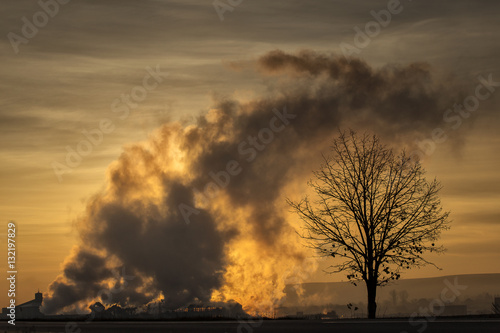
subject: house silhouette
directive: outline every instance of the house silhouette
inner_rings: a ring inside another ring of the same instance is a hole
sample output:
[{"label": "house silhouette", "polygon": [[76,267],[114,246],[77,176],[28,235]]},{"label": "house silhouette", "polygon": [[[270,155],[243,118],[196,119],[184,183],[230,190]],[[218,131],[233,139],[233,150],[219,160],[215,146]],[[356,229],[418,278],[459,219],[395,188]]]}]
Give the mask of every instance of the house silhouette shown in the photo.
[{"label": "house silhouette", "polygon": [[[41,318],[45,315],[39,311],[42,304],[43,300],[43,293],[37,292],[34,299],[16,306],[15,309],[16,319],[34,319]],[[6,317],[9,312],[10,314],[10,309],[6,308],[2,308],[2,317]]]}]

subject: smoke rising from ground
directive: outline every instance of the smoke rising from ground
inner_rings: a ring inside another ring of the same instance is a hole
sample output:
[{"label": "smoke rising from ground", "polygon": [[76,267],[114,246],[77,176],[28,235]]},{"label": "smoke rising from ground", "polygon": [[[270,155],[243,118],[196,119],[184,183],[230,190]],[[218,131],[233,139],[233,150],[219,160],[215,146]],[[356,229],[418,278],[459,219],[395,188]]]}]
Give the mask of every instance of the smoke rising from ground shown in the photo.
[{"label": "smoke rising from ground", "polygon": [[[260,73],[273,79],[276,85],[267,96],[247,103],[240,103],[235,100],[221,100],[207,113],[199,117],[195,124],[184,126],[175,122],[165,124],[145,142],[127,146],[118,160],[109,167],[107,188],[89,201],[86,212],[79,225],[82,243],[64,264],[63,272],[50,286],[43,310],[52,313],[97,300],[98,291],[124,282],[112,274],[113,269],[123,266],[134,279],[109,302],[125,305],[138,305],[163,297],[170,307],[175,308],[197,302],[236,300],[248,311],[265,311],[273,308],[283,296],[284,282],[292,270],[312,270],[315,266],[307,259],[310,253],[301,245],[284,201],[291,188],[300,188],[310,176],[322,151],[326,153],[331,140],[339,128],[348,127],[376,132],[384,138],[406,144],[441,123],[443,111],[458,99],[451,89],[435,80],[428,65],[419,63],[374,69],[362,60],[351,60],[349,64],[345,58],[305,51],[292,55],[278,50],[264,55],[255,64]],[[231,160],[234,172],[229,178],[223,177]],[[187,224],[185,211],[180,208],[189,207]]]}]

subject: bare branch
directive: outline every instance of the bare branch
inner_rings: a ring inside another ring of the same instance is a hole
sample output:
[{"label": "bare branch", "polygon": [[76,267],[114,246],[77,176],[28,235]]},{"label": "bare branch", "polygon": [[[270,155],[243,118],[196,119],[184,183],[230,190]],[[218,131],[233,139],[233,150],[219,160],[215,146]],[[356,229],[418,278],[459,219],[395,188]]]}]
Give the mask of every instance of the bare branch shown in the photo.
[{"label": "bare branch", "polygon": [[323,164],[320,169],[314,172],[315,180],[308,183],[317,195],[312,202],[306,197],[298,202],[287,201],[304,223],[304,232],[301,236],[305,239],[310,247],[317,249],[320,255],[333,257],[335,262],[331,267],[334,272],[346,272],[349,280],[364,280],[369,290],[399,278],[403,270],[430,264],[436,266],[422,257],[425,252],[443,253],[444,249],[435,245],[442,231],[447,229],[449,224],[449,213],[442,210],[438,194],[442,186],[435,180],[427,183],[422,166],[408,157],[403,150],[397,157],[392,150],[381,144],[380,140],[375,136],[364,135],[360,137],[351,130],[348,135],[343,131],[333,142],[331,149],[333,153],[332,157],[323,156]]}]

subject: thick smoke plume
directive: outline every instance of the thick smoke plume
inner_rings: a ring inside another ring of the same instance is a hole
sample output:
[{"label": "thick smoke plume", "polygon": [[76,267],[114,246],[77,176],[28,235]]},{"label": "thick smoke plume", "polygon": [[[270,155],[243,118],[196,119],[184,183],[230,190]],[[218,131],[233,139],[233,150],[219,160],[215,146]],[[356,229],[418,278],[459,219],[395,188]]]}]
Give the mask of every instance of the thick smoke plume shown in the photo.
[{"label": "thick smoke plume", "polygon": [[[408,142],[440,124],[443,111],[456,100],[444,86],[435,81],[428,65],[416,63],[404,66],[389,66],[377,70],[360,60],[347,61],[343,58],[306,51],[296,54],[273,51],[260,58],[255,64],[258,71],[273,83],[270,93],[260,99],[244,104],[234,100],[218,101],[213,109],[198,118],[197,123],[186,126],[174,122],[165,124],[146,142],[126,147],[118,160],[110,166],[107,187],[90,201],[79,226],[82,241],[65,263],[63,273],[50,285],[43,311],[50,313],[77,306],[84,307],[100,298],[100,290],[112,288],[121,290],[102,301],[126,305],[140,305],[163,297],[171,309],[197,302],[234,300],[242,304],[246,311],[270,311],[284,295],[285,280],[292,272],[314,270],[314,266],[295,232],[293,220],[283,199],[300,191],[339,128],[347,127],[372,131],[394,141]],[[122,268],[134,279],[126,281],[115,273]]]}]

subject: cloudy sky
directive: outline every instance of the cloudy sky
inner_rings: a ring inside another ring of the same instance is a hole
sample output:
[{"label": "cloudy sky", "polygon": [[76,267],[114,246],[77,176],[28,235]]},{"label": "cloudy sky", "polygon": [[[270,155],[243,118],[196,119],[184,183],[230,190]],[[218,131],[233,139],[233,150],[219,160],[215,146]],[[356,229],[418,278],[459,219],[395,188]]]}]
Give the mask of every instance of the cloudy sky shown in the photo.
[{"label": "cloudy sky", "polygon": [[[221,105],[221,100],[232,100],[242,104],[271,99],[311,84],[325,84],[319,79],[274,76],[270,68],[262,68],[262,57],[277,49],[293,56],[305,51],[330,57],[356,56],[374,70],[417,66],[432,74],[434,91],[447,96],[434,105],[432,123],[415,116],[403,127],[413,134],[393,136],[394,140],[404,138],[424,152],[424,162],[429,178],[437,177],[443,185],[441,196],[444,208],[451,211],[452,229],[443,235],[442,244],[449,249],[445,256],[431,257],[443,270],[427,268],[410,271],[404,277],[426,277],[453,274],[500,272],[500,183],[499,166],[500,49],[499,2],[491,0],[403,1],[398,5],[392,1],[298,1],[231,1],[174,0],[114,1],[74,0],[64,4],[49,0],[37,1],[2,1],[0,5],[0,61],[0,136],[1,220],[17,222],[19,286],[18,301],[28,300],[38,287],[44,292],[61,271],[61,265],[82,238],[77,223],[87,216],[86,207],[93,196],[107,187],[108,168],[130,144],[146,140],[160,125],[177,123],[185,129]],[[321,273],[322,262],[318,271],[300,275],[307,281],[340,281],[345,277]],[[443,117],[450,108],[467,100],[473,112],[447,113],[459,118],[446,122]],[[433,129],[445,128],[448,139],[443,143],[429,144]],[[362,122],[362,129],[392,131],[379,125],[371,127],[369,117]],[[7,301],[6,294],[1,294],[2,305]],[[6,239],[6,223],[1,238]],[[293,109],[293,98],[286,104]],[[94,144],[87,144],[93,134]],[[126,95],[136,96],[127,102]],[[299,158],[292,162],[300,167]],[[325,135],[324,141],[334,137]]]}]

